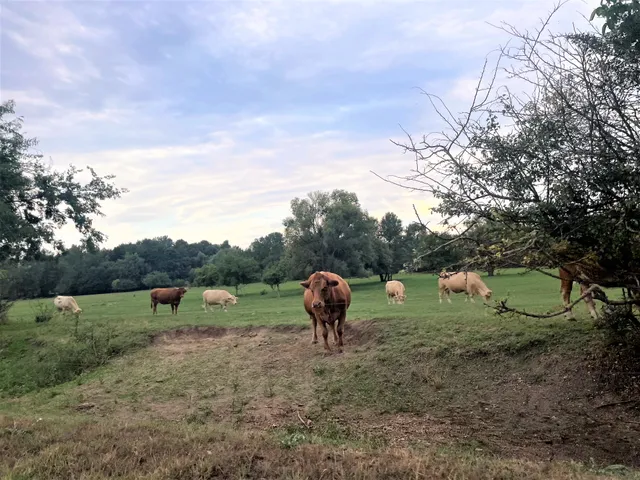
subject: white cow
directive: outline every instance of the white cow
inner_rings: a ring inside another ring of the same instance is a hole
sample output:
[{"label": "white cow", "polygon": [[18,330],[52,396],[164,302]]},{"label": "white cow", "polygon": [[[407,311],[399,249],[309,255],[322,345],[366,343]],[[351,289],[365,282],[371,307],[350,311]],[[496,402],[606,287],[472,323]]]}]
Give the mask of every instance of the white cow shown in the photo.
[{"label": "white cow", "polygon": [[56,308],[60,311],[72,311],[74,314],[78,314],[82,313],[82,309],[80,309],[75,299],[71,296],[56,296],[53,301]]},{"label": "white cow", "polygon": [[442,304],[443,295],[446,295],[447,301],[452,304],[449,296],[451,292],[456,293],[466,292],[465,302],[469,299],[474,303],[473,295],[478,295],[488,301],[492,295],[492,291],[484,284],[479,275],[473,272],[455,272],[453,273],[441,273],[438,280],[439,300]]},{"label": "white cow", "polygon": [[394,303],[404,304],[406,297],[405,290],[405,286],[399,281],[395,280],[391,280],[386,283],[386,293],[388,301],[388,304]]},{"label": "white cow", "polygon": [[202,295],[203,297],[203,308],[208,311],[207,307],[213,305],[220,305],[223,310],[227,313],[227,305],[232,304],[234,305],[238,303],[237,297],[236,297],[225,290],[205,290]]}]

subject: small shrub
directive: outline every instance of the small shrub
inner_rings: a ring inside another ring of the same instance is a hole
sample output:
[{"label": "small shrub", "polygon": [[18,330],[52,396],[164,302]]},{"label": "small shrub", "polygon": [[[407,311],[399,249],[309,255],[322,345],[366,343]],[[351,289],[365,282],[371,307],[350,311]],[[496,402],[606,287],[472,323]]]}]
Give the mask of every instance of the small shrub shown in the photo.
[{"label": "small shrub", "polygon": [[263,296],[263,295],[267,295],[267,293],[268,293],[266,289],[264,289],[260,291],[260,295]]},{"label": "small shrub", "polygon": [[36,323],[46,323],[53,319],[56,313],[56,308],[52,305],[43,302],[39,302],[31,309],[34,313],[34,319]]},{"label": "small shrub", "polygon": [[13,307],[14,302],[2,299],[0,299],[0,324],[4,324],[8,323],[8,314],[9,310]]}]

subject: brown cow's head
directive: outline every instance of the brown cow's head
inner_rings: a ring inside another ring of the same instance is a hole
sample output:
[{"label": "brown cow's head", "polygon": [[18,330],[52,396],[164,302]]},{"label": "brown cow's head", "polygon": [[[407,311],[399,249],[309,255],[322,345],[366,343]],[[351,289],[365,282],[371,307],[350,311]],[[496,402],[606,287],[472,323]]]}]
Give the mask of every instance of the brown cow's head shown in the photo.
[{"label": "brown cow's head", "polygon": [[331,288],[335,287],[339,284],[338,281],[330,279],[321,272],[316,272],[310,276],[308,280],[300,283],[300,285],[312,292],[313,296],[311,305],[313,309],[324,309],[325,303],[329,298]]},{"label": "brown cow's head", "polygon": [[180,298],[183,298],[186,292],[186,288],[182,287],[178,287],[177,289],[180,293]]}]

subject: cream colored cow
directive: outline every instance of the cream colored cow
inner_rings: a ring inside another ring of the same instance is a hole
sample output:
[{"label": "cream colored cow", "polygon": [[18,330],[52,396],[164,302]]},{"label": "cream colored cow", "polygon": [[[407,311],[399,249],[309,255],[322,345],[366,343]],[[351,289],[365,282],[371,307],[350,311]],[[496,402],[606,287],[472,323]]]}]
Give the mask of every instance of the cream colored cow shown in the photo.
[{"label": "cream colored cow", "polygon": [[473,272],[455,272],[453,273],[441,273],[438,280],[439,300],[441,304],[444,296],[446,296],[448,302],[452,303],[449,296],[451,292],[456,293],[466,292],[465,302],[469,299],[475,304],[474,295],[478,295],[488,301],[492,295],[492,291],[484,284],[479,275]]},{"label": "cream colored cow", "polygon": [[80,309],[75,299],[71,296],[56,296],[53,301],[54,304],[57,309],[64,312],[69,311],[73,312],[74,314],[78,314],[82,313],[82,309]]},{"label": "cream colored cow", "polygon": [[394,303],[404,304],[406,297],[405,290],[405,286],[399,281],[395,280],[391,280],[386,283],[386,293],[388,301],[388,304]]},{"label": "cream colored cow", "polygon": [[234,305],[238,303],[237,297],[236,297],[225,290],[205,290],[202,295],[203,297],[203,308],[208,311],[207,307],[213,305],[220,305],[223,310],[227,313],[227,305],[232,304]]}]

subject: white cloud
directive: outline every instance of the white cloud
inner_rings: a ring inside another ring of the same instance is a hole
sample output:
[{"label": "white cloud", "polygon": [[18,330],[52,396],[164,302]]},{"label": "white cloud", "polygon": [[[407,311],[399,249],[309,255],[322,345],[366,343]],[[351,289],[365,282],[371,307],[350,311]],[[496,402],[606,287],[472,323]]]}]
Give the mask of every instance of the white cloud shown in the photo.
[{"label": "white cloud", "polygon": [[[95,224],[110,236],[107,245],[114,246],[121,242],[162,235],[193,241],[204,239],[219,243],[225,239],[245,247],[255,238],[274,230],[282,230],[282,220],[290,214],[289,203],[295,196],[302,197],[314,190],[346,189],[357,193],[362,204],[371,214],[379,217],[390,209],[407,222],[415,221],[411,203],[424,202],[425,196],[398,188],[375,177],[369,170],[382,174],[400,173],[410,166],[398,158],[398,151],[384,138],[349,140],[343,135],[330,135],[325,137],[291,136],[276,144],[260,147],[251,147],[231,141],[219,144],[207,143],[156,148],[106,151],[92,154],[90,163],[97,168],[100,174],[115,173],[117,185],[131,190],[122,199],[105,203],[104,210],[106,217],[98,219]],[[52,152],[53,161],[82,165],[88,155],[61,152]],[[66,228],[61,235],[67,243],[76,241],[79,237],[72,229]],[[428,212],[422,211],[421,215],[428,217]]]}]

